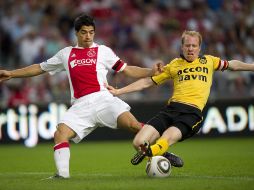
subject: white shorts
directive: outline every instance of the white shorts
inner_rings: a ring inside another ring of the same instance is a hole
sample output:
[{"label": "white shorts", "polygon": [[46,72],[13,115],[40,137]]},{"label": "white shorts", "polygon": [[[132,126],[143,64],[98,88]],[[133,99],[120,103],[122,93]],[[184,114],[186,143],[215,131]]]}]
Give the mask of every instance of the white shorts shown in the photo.
[{"label": "white shorts", "polygon": [[75,143],[81,142],[80,141],[98,127],[106,126],[115,129],[117,128],[117,119],[119,115],[126,111],[130,111],[130,106],[119,98],[115,97],[107,91],[99,91],[101,92],[96,92],[85,96],[78,99],[74,103],[67,111],[63,116],[59,123],[64,123],[69,127],[77,133],[76,137],[72,139]]}]

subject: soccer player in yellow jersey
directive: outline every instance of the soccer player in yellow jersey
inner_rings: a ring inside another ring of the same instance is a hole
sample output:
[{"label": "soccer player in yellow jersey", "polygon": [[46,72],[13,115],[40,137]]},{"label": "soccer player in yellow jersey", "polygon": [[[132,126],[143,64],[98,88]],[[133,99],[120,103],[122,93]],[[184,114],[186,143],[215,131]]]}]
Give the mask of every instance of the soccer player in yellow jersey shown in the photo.
[{"label": "soccer player in yellow jersey", "polygon": [[[200,49],[202,41],[202,37],[199,32],[193,31],[184,31],[182,35],[182,42],[181,47],[182,53],[181,57],[173,60],[164,67],[164,71],[160,74],[156,76],[141,79],[127,86],[120,89],[115,89],[110,86],[108,88],[112,94],[117,95],[140,90],[154,85],[158,85],[163,83],[169,79],[173,80],[174,86],[174,91],[172,96],[169,100],[167,106],[163,108],[160,112],[151,119],[147,123],[136,135],[133,141],[134,146],[138,152],[134,156],[131,161],[134,166],[139,163],[144,159],[145,155],[149,157],[159,155],[164,155],[170,146],[179,141],[182,141],[190,137],[191,137],[199,131],[203,119],[202,115],[202,111],[207,102],[212,82],[214,71],[223,71],[227,69],[234,71],[254,71],[254,64],[248,64],[241,61],[235,60],[228,61],[209,55],[200,56]],[[180,168],[183,164],[181,158],[175,156],[176,165]]]}]

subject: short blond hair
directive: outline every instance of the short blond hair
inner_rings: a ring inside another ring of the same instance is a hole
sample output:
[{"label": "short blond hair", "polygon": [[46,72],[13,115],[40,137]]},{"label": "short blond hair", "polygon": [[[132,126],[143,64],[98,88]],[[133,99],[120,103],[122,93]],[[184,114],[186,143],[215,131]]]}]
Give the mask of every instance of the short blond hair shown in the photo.
[{"label": "short blond hair", "polygon": [[182,34],[181,40],[182,38],[181,42],[182,40],[182,46],[184,44],[184,40],[186,35],[193,36],[197,36],[199,40],[199,46],[201,46],[202,41],[202,37],[200,33],[196,31],[191,31],[185,30]]}]

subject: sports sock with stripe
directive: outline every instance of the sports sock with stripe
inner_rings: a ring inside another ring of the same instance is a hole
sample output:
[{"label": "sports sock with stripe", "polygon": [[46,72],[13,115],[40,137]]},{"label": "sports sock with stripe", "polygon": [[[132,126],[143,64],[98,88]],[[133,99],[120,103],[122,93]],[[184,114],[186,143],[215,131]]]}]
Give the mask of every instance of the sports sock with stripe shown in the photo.
[{"label": "sports sock with stripe", "polygon": [[69,169],[70,152],[69,143],[67,142],[61,142],[63,143],[56,144],[54,147],[54,157],[55,163],[57,170],[57,174],[65,178],[70,178]]}]

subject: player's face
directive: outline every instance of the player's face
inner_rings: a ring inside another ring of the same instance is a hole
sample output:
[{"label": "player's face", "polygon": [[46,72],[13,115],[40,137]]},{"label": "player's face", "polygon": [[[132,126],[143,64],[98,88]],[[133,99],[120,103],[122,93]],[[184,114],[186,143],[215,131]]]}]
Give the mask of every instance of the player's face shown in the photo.
[{"label": "player's face", "polygon": [[197,58],[198,58],[200,50],[199,40],[198,36],[193,36],[187,35],[184,37],[184,41],[182,45],[182,51],[184,56],[186,60],[191,62],[195,60]]},{"label": "player's face", "polygon": [[78,42],[78,46],[81,47],[90,47],[93,43],[95,33],[94,28],[93,26],[82,26],[80,30],[77,32],[76,33],[77,38]]}]

